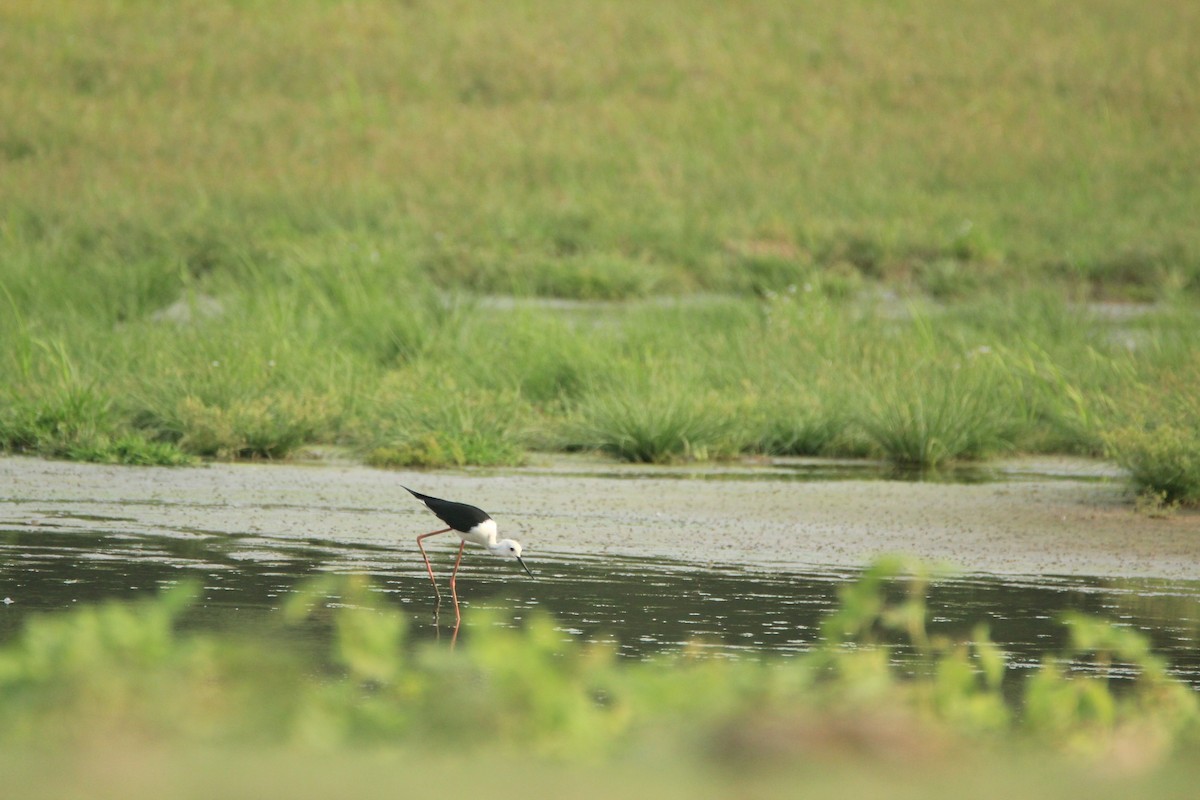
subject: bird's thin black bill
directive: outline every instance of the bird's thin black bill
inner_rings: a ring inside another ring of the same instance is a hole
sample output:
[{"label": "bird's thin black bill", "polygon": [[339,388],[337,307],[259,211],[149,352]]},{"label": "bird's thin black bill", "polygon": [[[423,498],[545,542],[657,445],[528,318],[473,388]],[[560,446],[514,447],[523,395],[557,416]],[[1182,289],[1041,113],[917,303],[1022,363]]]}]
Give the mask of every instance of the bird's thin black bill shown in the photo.
[{"label": "bird's thin black bill", "polygon": [[517,561],[519,562],[522,567],[530,577],[534,577],[532,573],[527,566],[523,560],[519,557],[517,557]]}]

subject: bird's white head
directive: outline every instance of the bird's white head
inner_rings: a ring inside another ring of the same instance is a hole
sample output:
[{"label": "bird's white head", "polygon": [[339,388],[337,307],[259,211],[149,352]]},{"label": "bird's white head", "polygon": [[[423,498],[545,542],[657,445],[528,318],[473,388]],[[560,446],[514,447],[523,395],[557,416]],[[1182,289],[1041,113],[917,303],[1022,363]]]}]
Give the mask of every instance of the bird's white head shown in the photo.
[{"label": "bird's white head", "polygon": [[522,545],[516,540],[506,538],[500,540],[493,546],[489,548],[494,554],[502,557],[518,559],[521,557],[523,550]]},{"label": "bird's white head", "polygon": [[494,545],[489,546],[488,549],[495,555],[507,558],[515,559],[528,574],[532,577],[532,573],[523,561],[522,556],[523,549],[521,544],[517,541],[512,539],[501,539]]}]

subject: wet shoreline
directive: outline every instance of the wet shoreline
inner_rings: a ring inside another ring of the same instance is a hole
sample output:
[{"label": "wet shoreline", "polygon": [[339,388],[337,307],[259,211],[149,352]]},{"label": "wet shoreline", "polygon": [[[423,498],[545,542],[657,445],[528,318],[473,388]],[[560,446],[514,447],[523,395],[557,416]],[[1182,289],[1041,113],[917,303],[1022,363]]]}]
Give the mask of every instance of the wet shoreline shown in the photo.
[{"label": "wet shoreline", "polygon": [[[662,558],[704,565],[727,563],[753,568],[860,567],[880,553],[899,552],[955,565],[965,571],[1001,575],[1078,575],[1200,579],[1200,515],[1185,511],[1169,519],[1153,519],[1133,511],[1123,483],[1104,465],[1083,460],[1005,462],[998,480],[964,483],[851,478],[802,480],[803,471],[779,462],[708,467],[636,468],[589,457],[548,457],[529,467],[428,472],[378,470],[335,460],[324,463],[216,463],[194,468],[121,467],[9,457],[0,459],[0,524],[9,529],[112,530],[167,536],[224,534],[257,535],[269,540],[305,539],[415,553],[414,536],[431,529],[432,516],[400,488],[402,483],[434,495],[471,502],[490,511],[503,534],[522,540],[531,559],[540,550],[563,558],[571,553]],[[787,469],[801,477],[781,480]]]}]

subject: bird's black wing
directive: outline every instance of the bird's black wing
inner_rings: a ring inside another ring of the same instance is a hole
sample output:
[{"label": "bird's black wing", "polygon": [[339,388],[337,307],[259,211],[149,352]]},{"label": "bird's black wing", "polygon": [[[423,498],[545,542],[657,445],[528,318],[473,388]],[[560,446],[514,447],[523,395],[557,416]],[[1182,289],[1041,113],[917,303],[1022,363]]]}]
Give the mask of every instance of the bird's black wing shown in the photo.
[{"label": "bird's black wing", "polygon": [[408,491],[428,506],[436,516],[453,529],[463,532],[467,532],[478,524],[490,519],[489,515],[477,507],[463,503],[450,501],[429,496],[404,487]]}]

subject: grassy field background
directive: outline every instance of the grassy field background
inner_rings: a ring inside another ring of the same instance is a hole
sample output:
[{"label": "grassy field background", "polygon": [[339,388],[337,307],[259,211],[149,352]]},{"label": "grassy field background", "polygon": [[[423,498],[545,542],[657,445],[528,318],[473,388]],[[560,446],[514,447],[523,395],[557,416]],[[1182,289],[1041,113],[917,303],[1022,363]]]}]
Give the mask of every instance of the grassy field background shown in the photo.
[{"label": "grassy field background", "polygon": [[[599,448],[632,460],[706,459],[746,453],[864,455],[925,467],[1012,451],[1106,454],[1131,469],[1135,485],[1165,504],[1200,501],[1196,301],[1200,288],[1200,186],[1194,167],[1200,56],[1190,38],[1200,12],[1187,2],[857,3],[842,7],[773,2],[665,2],[641,9],[619,3],[17,2],[0,9],[0,295],[0,448],[104,461],[179,463],[198,457],[284,457],[309,444],[342,443],[375,464],[436,465],[519,463],[531,449]],[[1090,300],[1154,301],[1153,311],[1134,317],[1088,309]],[[495,296],[616,302],[562,308]]]},{"label": "grassy field background", "polygon": [[1200,194],[1193,167],[1200,58],[1187,33],[1200,25],[1194,4],[1133,2],[903,3],[664,2],[636,10],[623,3],[333,2],[251,3],[15,2],[3,10],[6,69],[0,84],[0,155],[3,159],[4,257],[10,268],[47,270],[104,285],[99,297],[74,280],[76,300],[108,299],[113,316],[132,317],[173,301],[189,281],[259,269],[284,270],[295,251],[336,257],[354,244],[447,287],[578,296],[624,296],[648,290],[736,290],[791,281],[814,270],[887,278],[950,293],[982,284],[1063,280],[1102,295],[1151,297],[1200,288],[1200,233],[1192,222]]}]

